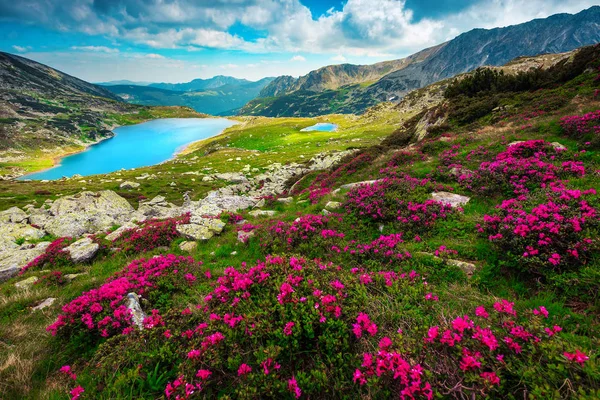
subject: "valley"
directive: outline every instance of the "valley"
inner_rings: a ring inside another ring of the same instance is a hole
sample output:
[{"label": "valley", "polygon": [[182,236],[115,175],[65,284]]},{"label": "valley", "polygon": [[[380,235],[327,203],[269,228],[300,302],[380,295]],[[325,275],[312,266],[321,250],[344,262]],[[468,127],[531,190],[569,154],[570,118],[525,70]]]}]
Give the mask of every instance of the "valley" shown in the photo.
[{"label": "valley", "polygon": [[[387,399],[595,399],[600,395],[600,185],[600,6],[574,14],[562,14],[509,27],[471,31],[406,58],[373,64],[325,66],[297,78],[286,75],[255,82],[221,75],[182,83],[115,81],[94,85],[20,56],[0,52],[0,296],[0,399]],[[220,119],[214,115],[240,107],[240,112]],[[106,48],[86,49],[110,54]]]}]

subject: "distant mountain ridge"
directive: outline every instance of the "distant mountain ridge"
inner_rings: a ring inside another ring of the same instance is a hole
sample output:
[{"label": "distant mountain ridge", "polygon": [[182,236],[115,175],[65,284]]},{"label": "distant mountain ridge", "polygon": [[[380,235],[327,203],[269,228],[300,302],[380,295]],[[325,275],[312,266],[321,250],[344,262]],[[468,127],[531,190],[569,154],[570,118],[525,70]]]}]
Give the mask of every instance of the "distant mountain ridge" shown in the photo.
[{"label": "distant mountain ridge", "polygon": [[522,24],[492,29],[475,29],[460,35],[449,41],[422,51],[401,60],[386,62],[393,70],[371,83],[359,71],[365,71],[372,67],[377,71],[385,70],[374,66],[351,66],[347,65],[323,67],[297,79],[281,77],[274,81],[261,92],[260,97],[250,102],[241,109],[240,115],[287,116],[313,116],[331,113],[362,113],[369,107],[381,102],[392,100],[398,102],[411,91],[484,65],[496,66],[504,64],[517,57],[570,51],[576,48],[600,42],[600,6],[594,6],[577,14],[557,14],[544,19],[536,19]]},{"label": "distant mountain ridge", "polygon": [[[232,115],[237,113],[240,108],[256,97],[264,87],[271,83],[274,78],[264,78],[255,82],[235,78],[218,76],[207,80],[198,79],[187,83],[177,84],[152,84],[147,86],[129,85],[118,85],[108,86],[107,89],[129,103],[154,106],[185,106],[190,107],[199,112],[214,115]],[[160,87],[156,85],[175,85],[174,87],[181,89],[203,86],[208,88],[193,90],[176,90]],[[230,82],[223,85],[219,85],[224,82]]]},{"label": "distant mountain ridge", "polygon": [[237,86],[254,83],[248,80],[236,78],[229,76],[218,75],[208,79],[195,79],[189,82],[183,83],[152,83],[147,86],[174,91],[180,91],[184,92],[189,91],[196,91],[210,89],[214,89],[228,85]]}]

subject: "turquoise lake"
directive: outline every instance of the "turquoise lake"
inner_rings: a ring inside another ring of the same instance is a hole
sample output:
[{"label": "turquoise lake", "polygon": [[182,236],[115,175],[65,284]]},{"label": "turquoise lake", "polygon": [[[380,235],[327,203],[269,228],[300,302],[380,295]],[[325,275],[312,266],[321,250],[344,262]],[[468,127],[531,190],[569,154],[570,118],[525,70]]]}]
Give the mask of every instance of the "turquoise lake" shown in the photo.
[{"label": "turquoise lake", "polygon": [[302,132],[313,131],[319,131],[332,132],[338,129],[338,125],[330,123],[318,123],[314,125],[301,130]]},{"label": "turquoise lake", "polygon": [[84,176],[114,172],[124,168],[128,169],[158,164],[171,158],[186,145],[196,141],[217,135],[227,128],[236,124],[235,121],[218,118],[203,119],[189,118],[174,118],[172,119],[161,119],[135,125],[125,126],[114,129],[115,137],[106,140],[90,147],[86,151],[65,157],[60,161],[60,165],[47,170],[21,177],[20,179],[45,180],[54,180],[79,174]]}]

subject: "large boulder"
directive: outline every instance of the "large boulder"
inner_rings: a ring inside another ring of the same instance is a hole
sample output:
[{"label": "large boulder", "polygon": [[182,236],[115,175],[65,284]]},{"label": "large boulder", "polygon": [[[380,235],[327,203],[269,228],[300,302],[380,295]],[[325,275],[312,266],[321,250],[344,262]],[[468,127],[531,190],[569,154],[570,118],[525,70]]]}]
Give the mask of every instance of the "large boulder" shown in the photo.
[{"label": "large boulder", "polygon": [[28,218],[28,214],[24,212],[24,211],[17,207],[12,207],[4,211],[0,212],[0,223],[21,223],[25,222]]},{"label": "large boulder", "polygon": [[[17,223],[12,223],[0,224],[0,241],[4,240],[7,241],[9,240],[13,242],[21,238],[27,240],[37,240],[42,238],[46,233],[42,230],[29,225]],[[2,246],[0,243],[0,249]]]},{"label": "large boulder", "polygon": [[157,196],[149,201],[141,203],[137,211],[132,218],[138,221],[143,221],[147,219],[160,219],[173,218],[181,215],[183,212],[182,208],[166,201],[166,199],[162,196]]},{"label": "large boulder", "polygon": [[199,207],[212,205],[221,210],[222,211],[227,211],[234,212],[234,211],[247,209],[253,207],[257,203],[257,199],[248,196],[234,195],[223,195],[217,192],[210,192],[204,199],[199,202]]},{"label": "large boulder", "polygon": [[133,207],[126,200],[112,191],[105,190],[97,193],[91,192],[83,192],[73,196],[62,197],[54,202],[50,209],[50,213],[53,217],[44,225],[45,230],[56,236],[63,237],[79,237],[87,233],[96,233],[107,230],[116,224],[120,225],[129,221],[134,211]]},{"label": "large boulder", "polygon": [[125,231],[136,228],[139,226],[134,223],[130,222],[128,222],[106,236],[105,239],[110,241],[114,241],[121,237]]},{"label": "large boulder", "polygon": [[37,244],[34,248],[19,250],[11,250],[0,253],[0,282],[8,279],[18,274],[20,270],[36,258],[45,252],[46,248],[50,245],[50,242],[42,242]]},{"label": "large boulder", "polygon": [[94,242],[91,238],[87,237],[77,241],[73,243],[64,250],[69,253],[71,258],[74,263],[81,263],[89,261],[95,256],[99,249],[99,244]]}]

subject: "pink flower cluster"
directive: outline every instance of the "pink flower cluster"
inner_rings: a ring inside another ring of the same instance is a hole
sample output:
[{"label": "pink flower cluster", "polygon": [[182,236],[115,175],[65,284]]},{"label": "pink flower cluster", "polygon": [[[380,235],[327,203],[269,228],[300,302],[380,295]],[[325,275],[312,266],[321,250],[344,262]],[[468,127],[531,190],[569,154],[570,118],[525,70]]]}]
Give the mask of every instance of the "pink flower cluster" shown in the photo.
[{"label": "pink flower cluster", "polygon": [[121,251],[129,253],[137,253],[149,251],[158,247],[165,246],[170,246],[171,242],[180,236],[176,229],[177,225],[190,223],[190,214],[188,213],[179,217],[160,220],[149,220],[144,222],[141,227],[129,229],[122,234],[119,238],[115,240],[114,245],[121,248]]},{"label": "pink flower cluster", "polygon": [[[60,332],[67,334],[77,329],[86,329],[90,334],[102,337],[108,337],[117,333],[128,333],[132,331],[132,314],[125,304],[125,299],[128,293],[134,292],[140,295],[146,295],[156,288],[156,284],[160,279],[171,278],[175,287],[187,284],[183,276],[187,271],[197,268],[197,264],[191,257],[179,257],[172,255],[166,255],[147,260],[143,259],[135,260],[121,271],[98,288],[86,292],[62,307],[62,312],[54,323],[47,327],[47,331],[55,335]],[[153,326],[163,325],[162,319],[156,309],[143,323]]]},{"label": "pink flower cluster", "polygon": [[583,115],[574,115],[561,118],[560,123],[561,126],[567,135],[576,138],[580,138],[588,134],[593,133],[597,135],[600,134],[600,109]]}]

